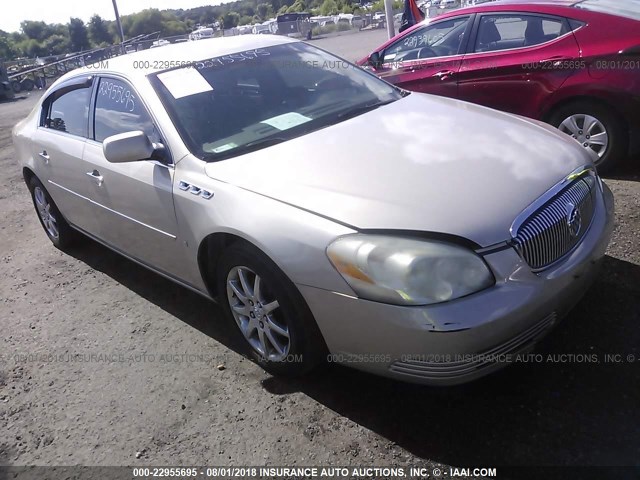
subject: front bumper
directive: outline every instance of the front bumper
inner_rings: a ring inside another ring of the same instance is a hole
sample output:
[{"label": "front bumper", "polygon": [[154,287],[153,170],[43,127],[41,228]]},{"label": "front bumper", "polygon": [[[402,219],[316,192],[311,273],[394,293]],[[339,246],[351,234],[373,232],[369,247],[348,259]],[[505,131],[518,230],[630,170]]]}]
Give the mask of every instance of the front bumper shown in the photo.
[{"label": "front bumper", "polygon": [[482,292],[450,302],[424,307],[406,307],[383,304],[303,285],[297,285],[314,315],[330,351],[332,361],[377,374],[412,382],[437,385],[450,385],[467,382],[507,365],[508,356],[528,351],[578,302],[596,278],[599,264],[604,255],[614,229],[614,204],[612,192],[604,185],[603,195],[598,197],[592,224],[579,245],[562,260],[549,269],[535,274],[512,248],[484,256],[496,276],[496,285]]}]

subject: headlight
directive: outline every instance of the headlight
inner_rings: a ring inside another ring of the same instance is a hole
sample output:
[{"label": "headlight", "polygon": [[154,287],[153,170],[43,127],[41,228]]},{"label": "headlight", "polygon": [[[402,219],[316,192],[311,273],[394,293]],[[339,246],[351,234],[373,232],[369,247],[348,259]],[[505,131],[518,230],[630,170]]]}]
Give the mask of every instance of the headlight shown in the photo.
[{"label": "headlight", "polygon": [[433,241],[375,235],[355,234],[339,238],[328,247],[327,254],[332,264],[360,297],[386,303],[402,305],[424,305],[449,301],[487,288],[495,283],[494,277],[482,259],[472,251],[456,245]]}]

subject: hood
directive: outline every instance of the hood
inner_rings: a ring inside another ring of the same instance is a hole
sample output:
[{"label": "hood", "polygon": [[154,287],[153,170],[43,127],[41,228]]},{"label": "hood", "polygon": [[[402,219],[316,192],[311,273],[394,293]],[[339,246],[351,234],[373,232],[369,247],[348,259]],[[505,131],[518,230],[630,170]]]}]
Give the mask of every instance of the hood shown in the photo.
[{"label": "hood", "polygon": [[435,96],[414,93],[404,98],[357,117],[265,149],[206,165],[206,173],[211,177],[361,229],[390,229],[435,232],[461,236],[484,247],[510,239],[510,228],[516,216],[540,196],[576,169],[590,163],[588,155],[573,139],[542,123],[468,103]]}]

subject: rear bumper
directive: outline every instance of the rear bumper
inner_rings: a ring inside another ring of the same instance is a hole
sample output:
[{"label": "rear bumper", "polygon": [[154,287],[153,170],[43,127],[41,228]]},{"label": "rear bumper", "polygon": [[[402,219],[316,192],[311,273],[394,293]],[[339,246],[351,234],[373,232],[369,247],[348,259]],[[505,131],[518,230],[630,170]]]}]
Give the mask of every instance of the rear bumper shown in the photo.
[{"label": "rear bumper", "polygon": [[463,383],[485,375],[510,363],[508,356],[527,351],[559,321],[581,298],[595,279],[614,227],[613,196],[605,185],[603,195],[598,197],[593,223],[579,245],[552,269],[534,274],[512,248],[485,256],[497,279],[495,287],[455,301],[426,307],[402,307],[373,302],[308,286],[298,285],[316,319],[331,354],[329,360],[380,375],[423,384],[448,385]]}]

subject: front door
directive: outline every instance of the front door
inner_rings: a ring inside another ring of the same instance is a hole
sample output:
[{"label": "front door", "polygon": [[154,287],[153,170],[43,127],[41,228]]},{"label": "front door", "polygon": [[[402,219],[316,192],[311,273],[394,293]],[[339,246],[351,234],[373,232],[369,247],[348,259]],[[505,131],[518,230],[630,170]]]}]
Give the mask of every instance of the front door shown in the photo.
[{"label": "front door", "polygon": [[173,201],[174,170],[172,165],[149,160],[120,163],[109,163],[104,156],[102,142],[108,137],[119,133],[140,130],[146,133],[154,143],[162,143],[162,139],[149,114],[138,95],[128,83],[120,79],[102,77],[98,86],[95,100],[93,138],[87,141],[84,154],[85,161],[91,166],[92,190],[91,198],[99,207],[97,212],[100,229],[99,237],[111,246],[136,259],[166,273],[177,276],[183,267],[183,250],[179,245],[176,216]]},{"label": "front door", "polygon": [[381,66],[375,70],[376,74],[389,82],[409,90],[457,98],[457,74],[463,58],[463,48],[470,25],[470,16],[463,16],[441,21],[412,30],[400,38],[381,52]]}]

